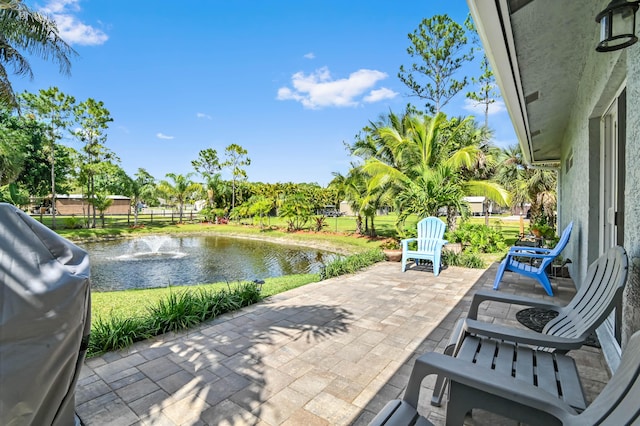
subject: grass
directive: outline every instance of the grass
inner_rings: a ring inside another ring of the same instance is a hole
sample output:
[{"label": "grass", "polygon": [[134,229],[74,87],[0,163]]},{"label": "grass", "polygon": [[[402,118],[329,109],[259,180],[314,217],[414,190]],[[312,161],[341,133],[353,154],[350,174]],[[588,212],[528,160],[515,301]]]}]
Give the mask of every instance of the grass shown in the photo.
[{"label": "grass", "polygon": [[[195,290],[218,291],[228,288],[228,283],[213,283],[183,287],[167,287],[151,289],[140,289],[105,292],[92,292],[92,315],[93,319],[101,318],[105,320],[111,317],[139,317],[144,315],[150,307],[159,303],[177,289],[187,288]],[[265,279],[265,283],[262,287],[262,295],[266,297],[273,295],[307,284],[321,280],[318,274],[299,274]]]}]

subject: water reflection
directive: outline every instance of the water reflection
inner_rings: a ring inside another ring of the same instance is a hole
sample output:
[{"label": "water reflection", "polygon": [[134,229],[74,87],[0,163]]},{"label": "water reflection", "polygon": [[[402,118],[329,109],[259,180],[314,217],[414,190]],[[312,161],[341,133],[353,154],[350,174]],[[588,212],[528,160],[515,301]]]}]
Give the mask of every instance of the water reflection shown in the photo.
[{"label": "water reflection", "polygon": [[169,285],[188,285],[224,281],[232,282],[259,279],[299,273],[317,273],[323,264],[336,258],[336,254],[316,249],[278,244],[261,241],[217,236],[183,236],[181,237],[164,237],[150,241],[148,237],[128,240],[87,243],[82,245],[90,254],[92,279],[92,289],[100,291],[140,288],[162,287]]}]

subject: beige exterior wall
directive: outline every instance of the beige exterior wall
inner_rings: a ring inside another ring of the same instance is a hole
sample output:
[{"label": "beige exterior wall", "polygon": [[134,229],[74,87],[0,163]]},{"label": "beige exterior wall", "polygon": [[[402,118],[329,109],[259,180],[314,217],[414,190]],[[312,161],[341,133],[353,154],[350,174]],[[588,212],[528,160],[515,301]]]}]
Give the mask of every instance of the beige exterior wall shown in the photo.
[{"label": "beige exterior wall", "polygon": [[[67,198],[61,197],[56,199],[56,213],[62,215],[85,215],[89,205],[86,201],[79,198]],[[115,198],[112,204],[104,213],[108,215],[117,214],[126,214],[130,213],[130,198]]]}]

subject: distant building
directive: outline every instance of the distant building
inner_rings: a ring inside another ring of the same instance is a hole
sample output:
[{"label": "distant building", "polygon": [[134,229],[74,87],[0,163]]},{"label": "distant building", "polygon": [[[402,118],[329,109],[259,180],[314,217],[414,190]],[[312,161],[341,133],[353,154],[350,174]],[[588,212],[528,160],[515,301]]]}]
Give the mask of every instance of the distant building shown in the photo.
[{"label": "distant building", "polygon": [[[86,214],[89,207],[90,206],[87,199],[81,194],[60,194],[56,196],[56,213],[62,215],[79,215]],[[108,215],[115,214],[129,214],[131,211],[131,200],[129,197],[118,195],[109,195],[106,197],[113,200],[112,205],[104,213]]]}]

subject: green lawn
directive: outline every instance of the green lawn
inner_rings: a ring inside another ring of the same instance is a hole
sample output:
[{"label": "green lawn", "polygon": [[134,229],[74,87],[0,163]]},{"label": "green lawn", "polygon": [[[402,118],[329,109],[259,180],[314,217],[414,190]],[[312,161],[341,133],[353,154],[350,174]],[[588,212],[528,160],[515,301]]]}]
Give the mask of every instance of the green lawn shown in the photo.
[{"label": "green lawn", "polygon": [[[146,314],[149,306],[156,305],[161,299],[165,299],[170,292],[182,291],[186,289],[196,289],[201,288],[211,290],[226,289],[228,285],[236,285],[236,283],[217,283],[211,284],[182,287],[172,287],[104,292],[92,292],[92,316],[94,320],[98,318],[105,319],[111,317],[140,317]],[[265,297],[283,292],[309,283],[319,281],[319,274],[300,274],[266,279],[261,291]]]}]

